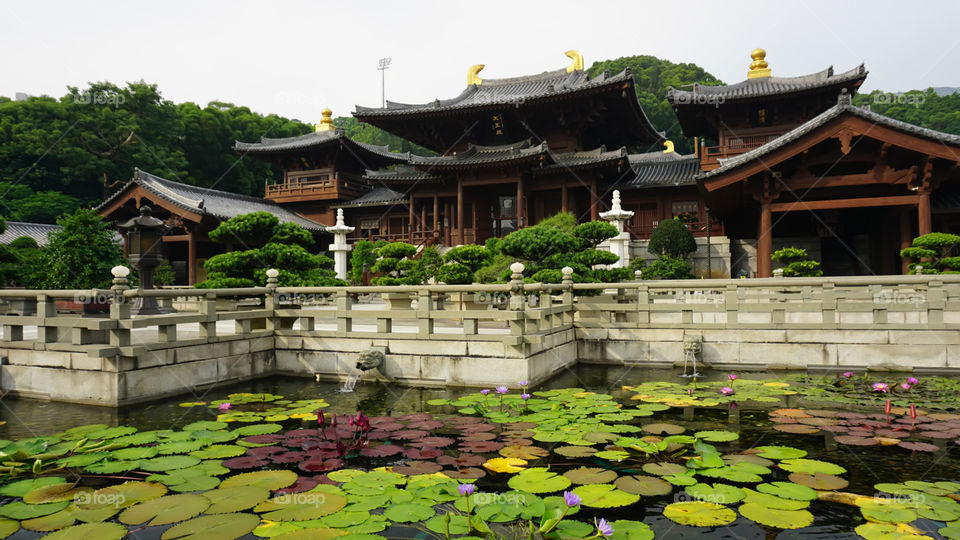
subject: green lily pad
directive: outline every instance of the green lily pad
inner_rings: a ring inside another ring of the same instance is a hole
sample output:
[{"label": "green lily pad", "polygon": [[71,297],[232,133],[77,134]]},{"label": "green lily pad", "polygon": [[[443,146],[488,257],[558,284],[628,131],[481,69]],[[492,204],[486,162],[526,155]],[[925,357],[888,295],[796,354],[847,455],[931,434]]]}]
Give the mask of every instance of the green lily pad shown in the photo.
[{"label": "green lily pad", "polygon": [[739,465],[702,469],[696,470],[696,474],[712,478],[717,478],[739,483],[754,483],[762,481],[762,477],[755,473],[741,467]]},{"label": "green lily pad", "polygon": [[120,540],[128,534],[128,528],[117,523],[106,523],[90,523],[79,525],[75,525],[44,536],[43,538],[49,540]]},{"label": "green lily pad", "polygon": [[22,520],[49,515],[64,509],[71,503],[65,501],[43,504],[27,504],[21,501],[16,501],[0,506],[0,516],[16,520]]},{"label": "green lily pad", "polygon": [[614,483],[617,489],[630,493],[643,496],[659,496],[671,494],[673,490],[673,485],[663,479],[651,476],[638,475],[632,476],[624,476],[617,479]]},{"label": "green lily pad", "polygon": [[156,447],[157,453],[164,455],[169,455],[184,454],[198,450],[204,446],[204,443],[200,441],[190,440],[185,440],[183,441],[175,441],[161,444]]},{"label": "green lily pad", "polygon": [[21,480],[10,483],[0,487],[0,495],[14,497],[22,497],[27,493],[35,489],[46,486],[66,483],[65,478],[59,477],[41,477],[39,478]]},{"label": "green lily pad", "polygon": [[23,502],[29,504],[41,504],[73,500],[79,496],[93,491],[93,489],[86,487],[77,487],[73,484],[52,484],[34,489],[23,496]]},{"label": "green lily pad", "polygon": [[602,451],[594,452],[593,457],[612,461],[620,462],[630,457],[630,454],[628,452],[617,450],[606,450]]},{"label": "green lily pad", "polygon": [[581,485],[588,484],[600,484],[612,482],[617,479],[617,475],[616,471],[594,467],[582,467],[567,471],[562,475],[575,484]]},{"label": "green lily pad", "polygon": [[87,523],[102,522],[111,517],[120,511],[119,507],[108,507],[91,510],[82,509],[74,503],[60,511],[49,515],[22,521],[21,525],[26,529],[41,532],[48,532],[74,525],[78,521]]},{"label": "green lily pad", "polygon": [[597,453],[597,449],[587,446],[562,446],[552,449],[556,453],[568,457],[574,458],[589,457],[594,455]]},{"label": "green lily pad", "polygon": [[151,472],[160,472],[190,467],[198,464],[201,460],[193,456],[180,455],[166,456],[140,461],[140,469]]},{"label": "green lily pad", "polygon": [[683,488],[687,493],[696,500],[728,505],[742,501],[746,495],[743,490],[737,487],[719,483],[711,485],[700,483]]},{"label": "green lily pad", "polygon": [[128,426],[118,426],[89,432],[85,436],[85,438],[92,439],[111,439],[132,434],[137,432],[136,428]]},{"label": "green lily pad", "polygon": [[206,476],[190,476],[181,479],[177,482],[168,485],[172,491],[179,492],[188,492],[212,490],[218,486],[221,482],[218,478]]},{"label": "green lily pad", "polygon": [[244,485],[210,490],[200,494],[212,504],[205,510],[205,514],[228,514],[251,508],[267,500],[270,496],[270,491],[262,487],[251,485]]},{"label": "green lily pad", "polygon": [[804,501],[811,501],[817,499],[817,494],[815,490],[805,486],[789,482],[773,482],[760,484],[756,486],[757,491],[775,496],[780,498]]},{"label": "green lily pad", "polygon": [[567,488],[571,485],[571,481],[565,477],[550,471],[545,468],[531,468],[522,471],[509,479],[508,484],[512,489],[533,493],[546,493],[560,491]]},{"label": "green lily pad", "polygon": [[81,508],[89,510],[104,508],[123,508],[164,496],[167,492],[166,486],[152,482],[123,482],[125,483],[98,489],[85,500],[77,501],[77,505]]},{"label": "green lily pad", "polygon": [[744,502],[757,504],[771,509],[784,510],[800,510],[809,507],[809,501],[788,499],[782,498],[772,495],[755,491],[748,488],[742,488],[745,494]]},{"label": "green lily pad", "polygon": [[609,540],[653,540],[655,535],[650,526],[643,522],[628,520],[616,520],[609,524],[614,528],[614,533]]},{"label": "green lily pad", "polygon": [[240,437],[276,433],[283,429],[283,425],[272,423],[266,423],[264,424],[255,424],[241,427],[233,431]]},{"label": "green lily pad", "polygon": [[441,514],[428,519],[424,524],[428,529],[439,534],[445,534],[460,535],[468,533],[471,529],[470,524],[466,516],[447,514]]},{"label": "green lily pad", "polygon": [[764,458],[777,460],[802,458],[806,456],[807,452],[805,450],[784,446],[763,446],[755,448],[761,451],[756,454]]},{"label": "green lily pad", "polygon": [[161,536],[161,540],[208,540],[212,539],[223,540],[235,539],[244,536],[254,530],[260,524],[260,517],[252,514],[244,513],[233,513],[229,514],[207,515],[185,521],[166,530]]},{"label": "green lily pad", "polygon": [[702,440],[710,442],[727,442],[736,440],[739,438],[739,434],[735,432],[725,431],[699,431],[694,434],[695,437]]},{"label": "green lily pad", "polygon": [[81,468],[89,466],[110,456],[111,452],[93,452],[85,454],[79,454],[66,457],[57,460],[57,465],[67,468]]},{"label": "green lily pad", "polygon": [[112,451],[111,456],[112,459],[122,461],[132,461],[146,459],[155,457],[157,455],[158,451],[156,447],[132,447]]},{"label": "green lily pad", "polygon": [[789,475],[789,480],[798,484],[806,486],[816,490],[837,490],[846,488],[849,484],[848,481],[838,476],[822,473],[814,473],[796,472]]},{"label": "green lily pad", "polygon": [[119,522],[129,525],[137,525],[149,521],[148,526],[164,525],[186,520],[198,515],[210,506],[209,500],[200,495],[194,494],[169,495],[143,502],[125,509],[118,517]]},{"label": "green lily pad", "polygon": [[430,505],[414,502],[410,502],[391,505],[384,510],[384,514],[390,521],[397,522],[416,522],[423,521],[435,515],[435,511]]},{"label": "green lily pad", "polygon": [[752,502],[746,502],[739,507],[741,515],[757,523],[770,527],[781,529],[796,529],[805,527],[810,525],[814,522],[814,517],[808,510],[792,510],[774,509]]},{"label": "green lily pad", "polygon": [[208,421],[198,421],[185,425],[182,430],[185,431],[217,431],[226,429],[229,425],[227,422]]},{"label": "green lily pad", "polygon": [[679,474],[687,471],[686,467],[682,465],[671,463],[647,463],[642,466],[642,470],[647,473],[657,476],[663,476]]},{"label": "green lily pad", "polygon": [[618,489],[613,485],[607,484],[590,484],[576,487],[572,491],[582,499],[582,505],[589,507],[600,508],[608,508],[626,506],[634,503],[638,501],[640,497],[638,495]]},{"label": "green lily pad", "polygon": [[910,523],[918,518],[917,513],[913,510],[900,505],[868,503],[860,507],[863,516],[873,521],[896,523]]},{"label": "green lily pad", "polygon": [[345,507],[347,503],[346,497],[338,494],[315,491],[281,495],[260,503],[254,507],[254,511],[262,514],[262,519],[273,521],[300,521],[314,519],[334,513]]},{"label": "green lily pad", "polygon": [[592,524],[570,519],[565,519],[559,522],[554,530],[556,531],[560,538],[584,538],[594,531],[594,527]]},{"label": "green lily pad", "polygon": [[362,524],[372,515],[364,511],[350,511],[348,506],[341,510],[322,519],[323,523],[331,527],[338,528],[343,528]]},{"label": "green lily pad", "polygon": [[781,461],[779,467],[787,471],[792,472],[823,473],[837,475],[844,474],[846,469],[838,465],[820,460],[806,459],[798,458],[800,459],[789,459]]},{"label": "green lily pad", "polygon": [[678,435],[686,431],[685,427],[674,424],[664,423],[656,423],[652,424],[647,424],[642,426],[643,431],[655,435]]},{"label": "green lily pad", "polygon": [[125,461],[102,460],[85,467],[84,471],[95,474],[115,474],[134,470],[140,468],[141,463],[139,460]]},{"label": "green lily pad", "polygon": [[697,501],[671,503],[663,509],[663,516],[677,523],[684,525],[703,527],[714,527],[728,525],[737,519],[737,513],[725,506],[720,504]]},{"label": "green lily pad", "polygon": [[202,449],[190,452],[191,456],[206,460],[209,459],[223,459],[240,456],[246,453],[246,449],[240,446],[234,445],[213,444]]},{"label": "green lily pad", "polygon": [[5,538],[13,534],[18,531],[20,527],[20,523],[18,521],[4,518],[0,518],[0,539]]}]

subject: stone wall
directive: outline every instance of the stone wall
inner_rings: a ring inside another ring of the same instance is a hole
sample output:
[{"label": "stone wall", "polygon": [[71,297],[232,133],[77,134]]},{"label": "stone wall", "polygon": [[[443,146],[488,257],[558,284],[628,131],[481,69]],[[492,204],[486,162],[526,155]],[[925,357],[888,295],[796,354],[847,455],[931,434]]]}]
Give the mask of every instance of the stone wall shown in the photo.
[{"label": "stone wall", "polygon": [[[708,277],[707,242],[707,237],[695,237],[697,245],[697,251],[692,254],[690,260],[695,276],[707,278],[731,278],[731,240],[725,236],[710,237],[710,273]],[[631,259],[641,258],[645,260],[648,265],[657,258],[648,251],[649,240],[632,240],[631,245]]]}]

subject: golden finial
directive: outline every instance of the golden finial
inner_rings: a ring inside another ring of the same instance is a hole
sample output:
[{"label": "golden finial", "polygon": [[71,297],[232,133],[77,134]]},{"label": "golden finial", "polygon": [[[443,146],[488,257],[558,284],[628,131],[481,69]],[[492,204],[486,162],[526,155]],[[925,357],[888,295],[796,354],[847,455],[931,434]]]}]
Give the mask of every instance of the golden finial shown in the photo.
[{"label": "golden finial", "polygon": [[771,70],[768,66],[768,64],[765,60],[766,52],[763,48],[755,48],[750,54],[753,61],[748,72],[748,79],[771,77]]},{"label": "golden finial", "polygon": [[484,64],[472,65],[468,70],[468,85],[478,85],[482,84],[482,79],[480,79],[478,75],[480,71],[484,69],[485,65]]},{"label": "golden finial", "polygon": [[336,130],[332,118],[332,112],[329,108],[325,108],[321,111],[322,119],[320,123],[315,125],[315,131],[318,132],[331,131]]},{"label": "golden finial", "polygon": [[574,61],[565,69],[569,73],[575,71],[584,71],[584,62],[583,57],[579,51],[575,50],[570,50],[563,53]]},{"label": "golden finial", "polygon": [[665,153],[672,153],[675,151],[674,148],[674,144],[671,140],[666,140],[663,144],[664,148],[666,149],[662,152]]}]

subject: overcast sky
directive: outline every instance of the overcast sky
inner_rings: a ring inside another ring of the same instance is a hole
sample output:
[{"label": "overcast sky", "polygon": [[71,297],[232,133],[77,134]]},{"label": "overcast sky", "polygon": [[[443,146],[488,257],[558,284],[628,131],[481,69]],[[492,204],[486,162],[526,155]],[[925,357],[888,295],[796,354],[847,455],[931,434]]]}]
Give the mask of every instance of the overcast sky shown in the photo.
[{"label": "overcast sky", "polygon": [[385,77],[388,100],[418,103],[456,96],[465,86],[468,66],[485,63],[481,77],[498,79],[562,68],[569,62],[562,52],[577,48],[587,62],[645,53],[676,62],[694,62],[729,84],[745,79],[751,49],[762,46],[775,76],[805,75],[833,65],[840,72],[865,62],[870,74],[863,89],[903,90],[933,86],[960,86],[960,1],[867,1],[741,2],[737,1],[607,2],[599,0],[534,2],[357,2],[229,1],[80,1],[0,0],[0,95],[12,97],[18,92],[62,96],[67,87],[105,80],[117,83],[142,79],[157,84],[166,98],[179,102],[225,101],[314,123],[326,105],[338,116],[350,114],[356,104],[376,107],[380,102],[379,57],[393,57]]}]

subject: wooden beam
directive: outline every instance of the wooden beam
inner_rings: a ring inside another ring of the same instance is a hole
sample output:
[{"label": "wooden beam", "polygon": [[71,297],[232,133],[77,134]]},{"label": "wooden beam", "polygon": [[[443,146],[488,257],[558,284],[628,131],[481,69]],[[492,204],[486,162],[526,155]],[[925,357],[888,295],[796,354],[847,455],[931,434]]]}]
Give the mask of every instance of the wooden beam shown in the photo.
[{"label": "wooden beam", "polygon": [[919,195],[905,195],[903,196],[875,197],[810,201],[801,201],[774,203],[770,205],[772,212],[787,212],[799,210],[822,210],[867,207],[900,206],[910,206],[919,204]]},{"label": "wooden beam", "polygon": [[893,184],[907,184],[914,176],[916,172],[911,169],[895,170],[890,168],[884,171],[870,172],[862,174],[855,174],[828,176],[821,177],[809,174],[787,177],[785,181],[788,187],[793,190],[840,187],[848,186],[871,185],[880,183]]},{"label": "wooden beam", "polygon": [[513,177],[508,178],[494,179],[483,179],[461,180],[460,184],[468,186],[475,186],[492,185],[503,184],[516,183],[517,179]]}]

